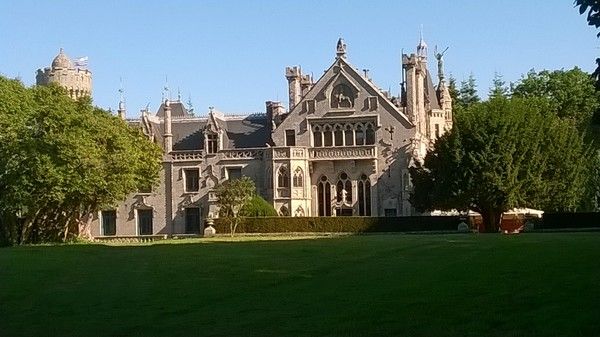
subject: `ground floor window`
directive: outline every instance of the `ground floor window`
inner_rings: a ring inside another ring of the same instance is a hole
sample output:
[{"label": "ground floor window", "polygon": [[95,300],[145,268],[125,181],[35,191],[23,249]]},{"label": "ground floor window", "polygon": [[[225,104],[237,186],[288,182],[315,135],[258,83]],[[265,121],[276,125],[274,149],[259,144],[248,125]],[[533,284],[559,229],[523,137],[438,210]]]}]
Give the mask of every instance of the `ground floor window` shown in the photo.
[{"label": "ground floor window", "polygon": [[107,210],[101,212],[102,230],[102,235],[107,236],[112,236],[116,235],[116,211],[114,210]]},{"label": "ground floor window", "polygon": [[185,234],[200,234],[200,208],[196,207],[185,208]]},{"label": "ground floor window", "polygon": [[139,235],[153,235],[153,209],[138,209],[137,211],[138,231]]},{"label": "ground floor window", "polygon": [[367,176],[363,174],[358,182],[358,196],[359,216],[371,216],[371,203],[370,182]]},{"label": "ground floor window", "polygon": [[328,179],[326,176],[322,176],[318,184],[318,210],[319,216],[331,216],[331,185],[328,181]]},{"label": "ground floor window", "polygon": [[385,217],[395,217],[397,216],[395,208],[386,208],[385,210],[384,208],[384,213]]}]

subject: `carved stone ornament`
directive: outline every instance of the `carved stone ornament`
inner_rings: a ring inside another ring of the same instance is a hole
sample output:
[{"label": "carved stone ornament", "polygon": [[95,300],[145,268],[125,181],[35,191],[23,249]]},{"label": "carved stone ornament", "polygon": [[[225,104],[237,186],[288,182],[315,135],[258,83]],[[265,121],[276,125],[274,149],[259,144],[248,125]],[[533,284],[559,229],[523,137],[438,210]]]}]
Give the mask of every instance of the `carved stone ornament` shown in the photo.
[{"label": "carved stone ornament", "polygon": [[354,108],[354,94],[351,88],[343,84],[339,84],[333,89],[331,97],[331,108]]},{"label": "carved stone ornament", "polygon": [[132,208],[135,209],[149,209],[154,208],[149,204],[147,203],[146,196],[142,195],[138,195],[137,197],[136,195],[136,201],[132,204]]}]

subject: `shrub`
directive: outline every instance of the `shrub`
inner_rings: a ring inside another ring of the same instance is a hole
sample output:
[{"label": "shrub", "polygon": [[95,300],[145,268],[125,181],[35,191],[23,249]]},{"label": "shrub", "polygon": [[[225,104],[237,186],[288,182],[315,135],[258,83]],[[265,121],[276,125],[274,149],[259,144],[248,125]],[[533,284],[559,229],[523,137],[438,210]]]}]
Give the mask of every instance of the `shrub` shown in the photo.
[{"label": "shrub", "polygon": [[[237,228],[237,232],[242,233],[278,233],[301,232],[343,232],[352,233],[375,232],[402,232],[425,231],[456,231],[457,227],[460,222],[460,218],[453,216],[415,216],[411,217],[280,217],[244,218]],[[229,233],[229,227],[224,219],[216,219],[215,226],[217,233]]]},{"label": "shrub", "polygon": [[278,215],[276,211],[273,206],[259,195],[255,195],[242,209],[241,212],[244,216],[251,217],[277,216]]}]

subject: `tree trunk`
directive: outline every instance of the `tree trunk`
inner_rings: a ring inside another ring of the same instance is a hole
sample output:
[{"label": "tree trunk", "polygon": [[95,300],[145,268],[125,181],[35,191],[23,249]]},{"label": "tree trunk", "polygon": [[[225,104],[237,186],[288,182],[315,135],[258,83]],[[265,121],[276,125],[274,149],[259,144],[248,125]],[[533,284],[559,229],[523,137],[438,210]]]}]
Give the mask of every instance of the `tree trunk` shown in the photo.
[{"label": "tree trunk", "polygon": [[483,223],[483,228],[478,229],[480,232],[491,233],[497,233],[499,230],[502,211],[498,209],[494,209],[490,210],[482,210],[481,212]]}]

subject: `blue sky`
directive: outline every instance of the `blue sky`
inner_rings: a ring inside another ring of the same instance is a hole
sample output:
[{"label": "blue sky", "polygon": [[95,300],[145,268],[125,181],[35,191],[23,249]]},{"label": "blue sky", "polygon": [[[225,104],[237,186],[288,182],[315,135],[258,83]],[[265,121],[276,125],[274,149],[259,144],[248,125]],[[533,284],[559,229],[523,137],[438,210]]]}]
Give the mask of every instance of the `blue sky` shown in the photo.
[{"label": "blue sky", "polygon": [[[375,84],[397,95],[400,79],[400,52],[414,52],[422,25],[431,60],[434,46],[449,47],[445,57],[445,70],[460,81],[473,73],[477,80],[480,94],[486,95],[495,72],[501,73],[507,82],[515,81],[533,67],[537,70],[579,67],[588,72],[593,70],[600,45],[595,31],[575,9],[571,0],[513,0],[479,1],[475,0],[373,1],[191,1],[109,1],[16,1],[0,0],[0,74],[11,77],[19,77],[28,85],[35,83],[35,70],[49,65],[61,46],[70,57],[88,56],[93,78],[93,97],[96,105],[114,110],[118,104],[120,77],[123,81],[129,117],[136,117],[147,103],[154,112],[160,103],[166,75],[172,98],[176,98],[178,87],[185,102],[190,96],[197,113],[204,114],[210,105],[227,113],[263,112],[265,100],[280,100],[287,105],[287,83],[284,76],[284,66],[301,65],[304,73],[312,73],[316,79],[333,62],[337,37],[343,37],[348,45],[348,60],[359,69],[368,68]],[[435,62],[430,62],[432,72],[436,73]]]}]

